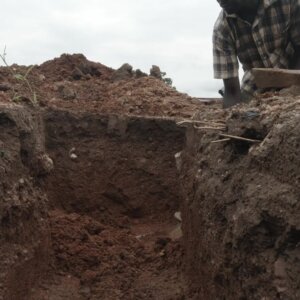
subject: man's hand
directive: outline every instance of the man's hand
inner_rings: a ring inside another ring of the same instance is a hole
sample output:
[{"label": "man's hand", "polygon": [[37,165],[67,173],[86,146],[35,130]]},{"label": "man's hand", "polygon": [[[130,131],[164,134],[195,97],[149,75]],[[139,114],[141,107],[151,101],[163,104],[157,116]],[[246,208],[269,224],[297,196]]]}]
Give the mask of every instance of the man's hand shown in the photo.
[{"label": "man's hand", "polygon": [[226,108],[230,107],[240,102],[241,102],[241,94],[239,78],[237,77],[233,77],[235,78],[224,79],[224,85],[225,89],[224,98],[223,107]]}]

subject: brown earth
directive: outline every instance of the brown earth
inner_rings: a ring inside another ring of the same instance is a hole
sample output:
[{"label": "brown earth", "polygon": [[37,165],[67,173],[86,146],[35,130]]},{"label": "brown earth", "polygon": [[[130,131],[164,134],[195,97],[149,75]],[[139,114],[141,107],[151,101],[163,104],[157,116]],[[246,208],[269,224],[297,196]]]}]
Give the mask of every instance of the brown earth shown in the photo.
[{"label": "brown earth", "polygon": [[[133,71],[124,75],[122,67],[118,70],[111,69],[99,63],[90,62],[82,54],[68,55],[64,55],[51,61],[46,62],[39,66],[35,66],[29,74],[28,78],[37,95],[40,105],[54,108],[65,109],[77,112],[83,110],[90,112],[153,116],[190,117],[199,107],[199,102],[188,95],[180,93],[157,78],[152,76],[147,76],[139,77],[137,71]],[[16,80],[12,81],[9,70],[3,67],[0,72],[0,78],[2,81],[2,101],[5,101],[4,94],[13,97],[13,86],[17,93],[21,96],[21,101],[28,102],[32,95],[28,88],[20,81]],[[15,73],[21,74],[25,74],[29,67],[15,66],[14,64]]]},{"label": "brown earth", "polygon": [[2,244],[0,299],[184,299],[189,293],[185,278],[181,272],[182,256],[180,222],[174,218],[174,213],[179,210],[181,199],[177,172],[174,160],[174,154],[182,149],[184,142],[184,129],[176,127],[176,119],[192,116],[198,108],[208,106],[166,85],[163,81],[136,71],[113,70],[100,64],[87,61],[82,55],[62,55],[61,57],[34,67],[27,77],[32,89],[37,92],[38,106],[34,102],[33,92],[23,82],[14,78],[11,73],[12,69],[17,74],[25,74],[29,67],[15,65],[9,68],[0,68],[1,123],[1,191],[3,200],[0,205],[1,235]]},{"label": "brown earth", "polygon": [[[263,142],[253,142],[231,139],[216,143],[211,142],[222,139],[216,131],[206,132],[190,127],[187,132],[187,146],[181,154],[181,180],[185,186],[186,196],[183,212],[183,227],[187,266],[191,281],[200,299],[300,299],[300,205],[299,201],[300,191],[300,161],[299,157],[300,135],[300,96],[289,96],[286,90],[280,94],[270,95],[252,101],[247,105],[242,105],[227,112],[226,116],[217,112],[209,121],[223,120],[226,134],[258,140]],[[196,119],[203,119],[203,114],[199,113]]]},{"label": "brown earth", "polygon": [[[177,91],[163,82],[156,70],[151,77],[125,63],[118,71],[89,61],[81,54],[62,56],[33,68],[27,78],[30,86],[12,76],[12,71],[16,74],[25,74],[29,67],[15,65],[10,68],[0,68],[0,225],[0,299],[105,299],[156,299],[160,300],[183,299],[299,299],[300,286],[299,281],[299,179],[299,96],[290,96],[290,92],[268,95],[228,110],[221,109],[219,101],[201,102]],[[221,133],[258,140],[263,142],[250,142],[233,139],[212,143],[222,138]],[[176,124],[185,118],[198,124],[184,124],[185,128]],[[180,221],[173,216],[182,211],[182,234]],[[38,94],[35,104],[32,89]]]}]

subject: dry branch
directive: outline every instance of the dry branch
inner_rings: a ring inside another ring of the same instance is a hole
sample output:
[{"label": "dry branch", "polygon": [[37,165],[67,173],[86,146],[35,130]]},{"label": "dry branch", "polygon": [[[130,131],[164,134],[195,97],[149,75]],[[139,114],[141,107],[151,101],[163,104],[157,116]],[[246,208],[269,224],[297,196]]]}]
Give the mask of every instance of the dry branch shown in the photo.
[{"label": "dry branch", "polygon": [[238,136],[231,135],[220,133],[218,134],[221,136],[227,138],[234,139],[238,140],[245,141],[253,143],[258,143],[262,142],[261,140],[251,139]]},{"label": "dry branch", "polygon": [[177,122],[178,127],[179,126],[183,125],[192,124],[206,125],[210,127],[224,127],[225,125],[225,123],[221,122],[206,121],[192,120],[185,120]]},{"label": "dry branch", "polygon": [[212,141],[210,142],[213,143],[220,143],[230,141],[230,138],[226,138],[224,139]]},{"label": "dry branch", "polygon": [[224,130],[227,128],[225,127],[212,127],[206,126],[202,127],[200,126],[194,125],[194,128],[200,130]]}]

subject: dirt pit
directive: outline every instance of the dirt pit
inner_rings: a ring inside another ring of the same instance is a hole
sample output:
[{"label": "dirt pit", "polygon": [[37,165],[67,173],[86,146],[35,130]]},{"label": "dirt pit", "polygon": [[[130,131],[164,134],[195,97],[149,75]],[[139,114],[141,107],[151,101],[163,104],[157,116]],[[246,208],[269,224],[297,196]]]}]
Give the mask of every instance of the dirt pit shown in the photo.
[{"label": "dirt pit", "polygon": [[[75,114],[70,112],[50,109],[44,109],[36,113],[27,110],[28,116],[22,120],[37,130],[27,134],[26,143],[21,141],[20,153],[23,153],[23,160],[19,157],[17,148],[15,160],[20,160],[20,166],[28,167],[29,171],[22,175],[22,182],[32,181],[32,185],[45,195],[47,203],[42,206],[45,222],[44,231],[31,238],[34,242],[27,246],[20,240],[16,240],[24,257],[17,256],[10,266],[15,270],[18,264],[18,271],[4,271],[3,299],[183,299],[187,293],[187,285],[182,273],[181,222],[173,216],[179,209],[181,197],[174,155],[180,150],[184,142],[184,131],[176,126],[175,120],[80,113]],[[18,128],[19,118],[24,111],[24,107],[17,107],[15,112],[11,113],[10,107],[5,106],[7,111],[3,116],[12,121],[11,126],[1,131],[7,135],[17,135],[16,142],[24,129]],[[46,152],[53,166],[48,170],[44,161],[40,170],[32,167],[37,165],[31,153]],[[29,230],[29,225],[24,225],[24,232],[12,232],[6,238],[7,247],[12,247],[14,240]],[[19,214],[17,219],[8,220],[9,227],[16,228],[25,217]],[[40,207],[33,207],[26,218],[42,213]],[[40,224],[40,216],[30,228],[32,233]],[[19,285],[29,271],[33,273],[26,283]],[[20,209],[23,209],[24,199],[17,193]],[[34,245],[44,235],[48,243]],[[13,204],[6,209],[10,214],[15,209]],[[39,198],[31,200],[38,206]],[[36,150],[43,142],[46,147]],[[5,149],[5,156],[9,156],[9,149]],[[40,253],[44,253],[39,262]]]},{"label": "dirt pit", "polygon": [[182,271],[183,263],[183,248],[181,244],[181,222],[173,216],[180,210],[181,194],[174,155],[181,150],[184,144],[184,129],[176,126],[176,120],[193,116],[196,110],[208,105],[177,91],[163,82],[162,78],[151,76],[125,65],[117,70],[89,61],[82,55],[65,55],[33,68],[27,78],[37,97],[36,104],[31,90],[12,75],[12,71],[18,74],[25,74],[29,67],[15,65],[10,68],[0,68],[0,103],[0,164],[1,186],[0,220],[1,224],[0,299],[189,299],[188,286]]},{"label": "dirt pit", "polygon": [[[249,300],[299,299],[299,259],[300,255],[299,192],[300,169],[299,150],[300,98],[287,91],[262,96],[224,111],[217,102],[201,102],[177,91],[159,78],[147,75],[126,65],[116,70],[88,61],[81,55],[63,55],[59,58],[33,68],[28,77],[37,94],[38,103],[34,102],[29,90],[13,77],[7,68],[0,68],[0,205],[0,300],[123,299]],[[27,67],[13,66],[15,72],[25,72]]]},{"label": "dirt pit", "polygon": [[181,299],[186,291],[185,281],[181,277],[182,249],[179,242],[180,234],[179,230],[180,222],[174,218],[174,213],[179,210],[180,196],[178,185],[178,175],[175,167],[174,156],[183,144],[183,131],[178,129],[173,121],[98,115],[75,115],[57,111],[48,111],[45,116],[46,132],[46,145],[49,154],[55,162],[56,168],[46,181],[45,186],[52,209],[49,214],[54,259],[51,282],[47,281],[31,295],[33,299]]}]

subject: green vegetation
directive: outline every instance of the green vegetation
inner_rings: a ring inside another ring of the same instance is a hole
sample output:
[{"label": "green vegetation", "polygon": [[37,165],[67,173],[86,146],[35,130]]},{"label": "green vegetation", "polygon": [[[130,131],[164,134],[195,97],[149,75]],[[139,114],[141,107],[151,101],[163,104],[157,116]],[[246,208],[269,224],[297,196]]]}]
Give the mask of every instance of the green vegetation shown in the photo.
[{"label": "green vegetation", "polygon": [[166,72],[161,72],[162,79],[168,86],[173,87],[172,84],[173,84],[173,80],[170,78],[164,76],[166,76]]},{"label": "green vegetation", "polygon": [[[37,105],[37,96],[29,80],[28,81],[28,76],[32,70],[34,66],[29,67],[25,73],[25,74],[18,73],[13,67],[8,65],[6,58],[7,54],[6,52],[6,48],[5,46],[3,53],[4,54],[0,54],[0,58],[1,58],[3,62],[10,72],[13,78],[17,80],[29,93],[31,95],[29,99],[33,105]],[[12,87],[13,93],[13,95],[12,100],[16,102],[20,100],[23,97],[14,89],[16,88]]]}]

